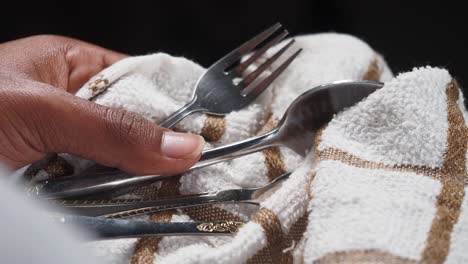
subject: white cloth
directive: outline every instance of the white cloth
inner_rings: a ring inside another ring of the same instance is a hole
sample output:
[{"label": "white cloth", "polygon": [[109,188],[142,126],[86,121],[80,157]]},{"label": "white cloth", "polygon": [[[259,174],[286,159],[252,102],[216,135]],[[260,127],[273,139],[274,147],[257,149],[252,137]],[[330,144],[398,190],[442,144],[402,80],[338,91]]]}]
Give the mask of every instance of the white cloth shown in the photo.
[{"label": "white cloth", "polygon": [[[429,234],[435,232],[438,196],[442,189],[441,177],[398,168],[402,166],[432,169],[441,168],[446,157],[449,125],[447,116],[448,102],[446,90],[452,79],[446,70],[434,68],[419,68],[392,79],[392,74],[381,57],[365,43],[351,36],[329,33],[296,37],[296,45],[305,50],[257,101],[245,109],[226,115],[224,134],[212,146],[229,143],[255,135],[265,124],[267,117],[273,124],[279,120],[290,103],[303,92],[318,85],[344,79],[358,80],[374,75],[378,80],[386,82],[385,86],[357,105],[337,115],[323,132],[317,151],[303,158],[285,148],[280,148],[280,157],[286,170],[296,170],[287,181],[264,197],[261,206],[273,212],[280,224],[282,233],[288,234],[291,228],[304,214],[309,222],[302,239],[283,249],[297,263],[312,263],[320,259],[331,262],[359,260],[386,258],[390,264],[397,259],[421,261],[426,253],[430,256],[432,248],[427,249]],[[152,55],[128,58],[110,67],[89,81],[77,94],[100,104],[134,111],[156,122],[183,105],[190,98],[195,82],[203,71],[202,67],[188,60],[159,53]],[[269,243],[264,227],[257,221],[248,221],[255,212],[237,206],[218,205],[223,209],[236,215],[247,222],[234,237],[163,237],[154,255],[154,263],[243,263],[250,259]],[[187,173],[181,178],[179,192],[183,194],[203,192],[231,188],[261,186],[268,182],[269,166],[265,153],[255,154]],[[468,210],[461,210],[458,223],[454,223],[450,250],[443,259],[450,263],[468,262],[468,253],[463,249],[468,237]],[[99,254],[115,263],[128,263],[135,249],[135,239],[97,242],[90,244]],[[208,117],[203,115],[195,115],[187,118],[177,127],[181,130],[201,133]],[[76,167],[78,172],[88,165],[73,157],[65,156]],[[172,221],[186,221],[190,219],[182,210],[172,217]],[[456,109],[465,111],[459,98]],[[467,198],[463,198],[462,209],[468,206]]]}]

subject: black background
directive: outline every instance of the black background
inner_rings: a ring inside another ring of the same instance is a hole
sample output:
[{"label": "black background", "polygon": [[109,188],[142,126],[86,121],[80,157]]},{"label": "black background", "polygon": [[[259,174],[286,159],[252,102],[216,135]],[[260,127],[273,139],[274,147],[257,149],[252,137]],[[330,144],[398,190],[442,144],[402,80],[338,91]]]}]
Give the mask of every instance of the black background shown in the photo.
[{"label": "black background", "polygon": [[64,2],[58,5],[46,4],[40,1],[33,3],[6,3],[2,12],[0,38],[1,42],[36,34],[56,34],[69,36],[90,42],[125,53],[136,55],[162,51],[175,55],[182,55],[207,66],[230,50],[275,22],[280,22],[294,35],[329,31],[353,34],[368,42],[374,49],[383,54],[392,69],[396,73],[410,70],[414,67],[426,65],[445,67],[458,79],[462,86],[468,86],[468,74],[465,63],[468,53],[466,9],[462,8],[463,1],[361,1],[355,0],[333,1],[294,0],[282,1],[234,1],[154,1],[148,2],[132,1],[122,1],[104,4],[102,3]]}]

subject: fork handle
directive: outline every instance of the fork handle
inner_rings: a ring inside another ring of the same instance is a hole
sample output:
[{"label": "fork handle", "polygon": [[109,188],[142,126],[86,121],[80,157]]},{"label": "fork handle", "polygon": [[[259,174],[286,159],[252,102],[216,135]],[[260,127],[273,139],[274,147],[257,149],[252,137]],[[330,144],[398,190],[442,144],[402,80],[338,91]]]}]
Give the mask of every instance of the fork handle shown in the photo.
[{"label": "fork handle", "polygon": [[189,115],[195,112],[203,111],[204,110],[200,108],[197,98],[196,94],[191,100],[191,101],[161,121],[158,125],[165,128],[172,128],[184,118]]}]

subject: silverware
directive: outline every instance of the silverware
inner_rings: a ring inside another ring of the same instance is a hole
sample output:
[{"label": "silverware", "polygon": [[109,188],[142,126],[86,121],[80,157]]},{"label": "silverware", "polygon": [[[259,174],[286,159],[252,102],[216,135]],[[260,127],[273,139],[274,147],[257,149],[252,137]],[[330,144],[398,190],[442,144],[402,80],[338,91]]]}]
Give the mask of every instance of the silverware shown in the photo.
[{"label": "silverware", "polygon": [[211,235],[231,235],[237,232],[243,223],[235,221],[207,222],[151,222],[136,220],[114,219],[109,219],[94,217],[71,215],[52,215],[51,217],[59,223],[68,226],[72,226],[84,229],[90,231],[93,236],[88,238],[91,240],[97,240],[140,237],[149,236],[173,236],[200,235],[204,236]]},{"label": "silverware", "polygon": [[[303,49],[298,49],[294,54],[290,56],[270,74],[261,81],[254,83],[265,70],[273,64],[294,43],[294,39],[290,41],[261,65],[256,69],[245,77],[242,76],[246,69],[261,57],[268,49],[277,44],[289,34],[286,30],[281,30],[282,26],[279,22],[272,26],[243,44],[216,62],[201,76],[196,85],[194,93],[190,102],[180,109],[159,123],[161,127],[171,128],[184,118],[192,113],[201,112],[217,115],[224,115],[236,110],[241,109],[252,102],[259,95],[285,70]],[[125,173],[114,168],[107,167],[97,164],[90,170],[96,170],[106,174],[125,175]],[[255,50],[244,62],[239,61],[251,52]],[[242,81],[236,83],[237,79]]]},{"label": "silverware", "polygon": [[[289,148],[301,155],[305,155],[313,145],[314,136],[318,129],[329,122],[335,114],[353,105],[363,99],[376,90],[382,87],[383,83],[367,81],[342,81],[316,87],[300,95],[289,107],[277,127],[268,133],[225,146],[204,151],[199,162],[189,169],[191,170],[210,165],[261,150],[273,146],[284,146]],[[49,180],[37,183],[28,190],[30,194],[51,198],[73,198],[123,194],[132,189],[170,176],[160,175],[132,176],[117,170],[93,173],[92,169],[80,177],[73,177]]]},{"label": "silverware", "polygon": [[196,84],[195,90],[191,101],[159,123],[160,126],[168,128],[172,127],[185,117],[193,113],[198,112],[207,113],[215,115],[225,115],[234,111],[239,110],[249,104],[267,88],[285,69],[296,57],[300,53],[301,48],[288,58],[269,75],[262,80],[257,84],[254,83],[262,73],[276,61],[294,42],[294,40],[290,41],[255,70],[244,77],[242,75],[248,67],[260,57],[270,48],[288,35],[287,31],[283,30],[272,39],[266,43],[243,62],[238,65],[236,65],[242,58],[268,39],[277,33],[282,27],[281,23],[277,23],[245,43],[222,58],[209,67]]},{"label": "silverware", "polygon": [[76,214],[86,216],[102,217],[107,218],[124,218],[166,210],[211,204],[224,203],[245,203],[259,205],[258,199],[263,193],[272,188],[290,176],[291,171],[278,177],[265,186],[255,188],[233,189],[219,191],[192,195],[185,195],[155,200],[62,200],[51,201],[56,208],[61,210],[68,209],[70,214]]}]

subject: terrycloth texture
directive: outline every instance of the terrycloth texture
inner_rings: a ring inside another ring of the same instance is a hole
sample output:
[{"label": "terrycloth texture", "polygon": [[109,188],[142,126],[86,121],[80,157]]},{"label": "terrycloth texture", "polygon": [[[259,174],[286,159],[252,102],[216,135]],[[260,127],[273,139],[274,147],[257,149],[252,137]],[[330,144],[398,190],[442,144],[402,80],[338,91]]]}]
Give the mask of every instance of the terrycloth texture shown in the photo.
[{"label": "terrycloth texture", "polygon": [[[147,217],[151,221],[172,221],[236,219],[247,222],[234,237],[173,237],[134,239],[96,242],[88,245],[112,263],[374,263],[468,263],[468,253],[465,249],[468,235],[468,199],[464,197],[466,182],[466,154],[467,134],[459,89],[446,70],[434,68],[419,68],[394,78],[382,58],[363,42],[350,36],[335,33],[296,37],[297,45],[305,50],[256,102],[245,109],[221,118],[201,115],[188,117],[176,129],[203,134],[214,145],[225,144],[266,131],[276,125],[290,103],[303,92],[317,85],[343,79],[365,79],[385,81],[385,86],[357,105],[337,115],[316,140],[316,150],[303,158],[284,148],[275,148],[188,173],[183,176],[144,188],[132,195],[151,197],[202,192],[239,187],[262,186],[285,171],[296,170],[289,179],[263,197],[260,208],[231,205],[224,205],[157,213]],[[107,106],[119,107],[139,113],[156,122],[183,105],[189,98],[196,80],[203,71],[201,67],[185,59],[157,54],[126,59],[105,70],[82,88],[77,95]],[[64,159],[74,166],[75,174],[91,164],[63,154]]]}]

